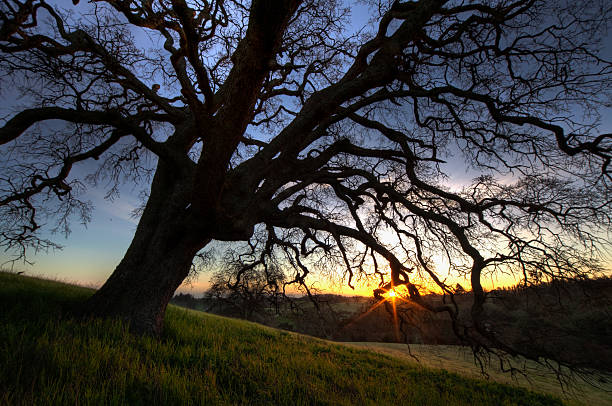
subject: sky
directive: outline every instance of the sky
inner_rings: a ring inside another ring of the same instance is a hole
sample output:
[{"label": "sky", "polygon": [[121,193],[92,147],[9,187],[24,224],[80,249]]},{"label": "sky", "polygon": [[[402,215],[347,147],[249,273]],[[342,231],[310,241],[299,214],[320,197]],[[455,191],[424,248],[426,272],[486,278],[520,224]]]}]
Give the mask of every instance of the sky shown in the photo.
[{"label": "sky", "polygon": [[[46,277],[93,287],[101,286],[121,260],[130,243],[135,232],[138,221],[131,213],[142,204],[138,193],[143,189],[142,185],[136,188],[132,185],[122,185],[119,196],[111,200],[105,199],[105,189],[90,188],[81,196],[81,200],[92,202],[94,208],[91,214],[91,222],[84,225],[75,221],[71,225],[71,233],[66,237],[62,234],[51,234],[45,231],[41,235],[63,246],[62,250],[53,250],[36,252],[30,251],[26,262],[8,262],[14,257],[9,253],[0,251],[0,267],[17,271],[25,271],[27,274]],[[210,274],[202,274],[199,278],[181,286],[179,292],[201,295],[208,287]],[[353,26],[362,28],[370,17],[365,7],[357,4],[352,10]],[[16,100],[16,95],[9,94],[0,87],[0,117],[4,116],[10,100]],[[136,42],[145,48],[151,48],[151,39],[144,33],[135,30]],[[67,0],[50,0],[49,3],[65,7],[72,7]],[[91,6],[86,2],[80,2],[76,9],[81,12]],[[371,293],[371,288],[360,292],[362,294]]]},{"label": "sky", "polygon": [[[140,205],[139,193],[141,188],[135,189],[133,185],[126,185],[120,189],[120,195],[112,201],[104,198],[104,190],[92,188],[86,191],[81,199],[93,202],[92,221],[86,225],[73,221],[71,234],[66,238],[62,235],[49,236],[56,242],[65,247],[61,250],[45,252],[31,253],[28,259],[32,264],[21,263],[6,263],[11,257],[10,253],[0,252],[0,264],[5,268],[13,267],[13,271],[24,271],[30,275],[37,275],[98,288],[108,277],[119,262],[130,243],[137,225],[137,219],[131,216],[132,211]],[[447,170],[455,176],[454,181],[458,184],[469,182],[476,174],[467,169],[461,160],[451,161],[447,165]],[[325,282],[320,282],[316,286],[339,293],[369,295],[373,287],[359,286],[357,290],[353,291],[341,282],[332,287]],[[207,288],[210,275],[205,273],[190,284],[184,284],[178,291],[200,295]],[[355,8],[353,15],[356,26],[366,21],[368,17],[363,8]],[[612,131],[612,113],[603,119],[602,128],[606,131]],[[612,57],[612,34],[603,55]],[[497,284],[501,281],[491,281],[490,285]],[[5,101],[9,99],[6,94],[2,94]]]}]

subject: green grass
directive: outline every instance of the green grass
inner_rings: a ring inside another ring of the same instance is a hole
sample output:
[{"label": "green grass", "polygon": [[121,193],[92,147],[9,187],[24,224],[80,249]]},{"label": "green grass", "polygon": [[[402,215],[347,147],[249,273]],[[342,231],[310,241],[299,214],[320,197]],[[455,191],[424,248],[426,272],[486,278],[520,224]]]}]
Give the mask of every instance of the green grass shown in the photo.
[{"label": "green grass", "polygon": [[159,339],[131,335],[122,323],[110,320],[78,320],[71,317],[71,310],[78,307],[93,290],[49,281],[0,272],[0,404],[49,405],[191,404],[348,405],[558,405],[562,402],[556,398],[505,385],[461,377],[456,374],[417,367],[406,361],[368,351],[333,344],[317,339],[263,327],[255,324],[172,307],[168,309],[163,336]]}]

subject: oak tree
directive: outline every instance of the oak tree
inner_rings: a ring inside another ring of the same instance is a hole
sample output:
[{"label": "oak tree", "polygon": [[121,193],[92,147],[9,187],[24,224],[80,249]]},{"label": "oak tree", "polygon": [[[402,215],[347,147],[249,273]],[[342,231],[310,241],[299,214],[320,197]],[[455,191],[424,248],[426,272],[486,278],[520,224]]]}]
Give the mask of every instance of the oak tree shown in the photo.
[{"label": "oak tree", "polygon": [[[457,334],[467,341],[521,355],[490,328],[483,309],[488,296],[482,280],[509,273],[525,284],[589,277],[600,270],[598,259],[609,232],[612,135],[602,130],[599,113],[610,107],[612,64],[601,55],[601,41],[610,25],[611,6],[607,1],[483,0],[363,1],[358,6],[369,11],[370,21],[361,28],[351,18],[352,3],[335,0],[101,0],[72,5],[48,0],[2,0],[0,11],[0,67],[4,94],[20,95],[0,127],[0,245],[19,253],[53,243],[41,237],[40,226],[54,217],[61,227],[77,214],[87,220],[89,206],[81,200],[83,189],[110,179],[112,188],[124,182],[151,182],[132,243],[111,276],[86,304],[89,314],[124,318],[136,332],[160,333],[167,303],[189,272],[197,255],[213,241],[243,241],[243,271],[286,268],[290,282],[308,287],[307,276],[313,269],[336,273],[351,286],[361,277],[377,279],[377,297],[394,287],[405,287],[410,302],[450,316]],[[449,273],[468,278],[473,299],[467,312],[460,309]],[[422,291],[433,286],[443,292],[445,300],[437,306],[422,300]],[[469,185],[457,182],[457,169],[467,167],[478,174]]]}]

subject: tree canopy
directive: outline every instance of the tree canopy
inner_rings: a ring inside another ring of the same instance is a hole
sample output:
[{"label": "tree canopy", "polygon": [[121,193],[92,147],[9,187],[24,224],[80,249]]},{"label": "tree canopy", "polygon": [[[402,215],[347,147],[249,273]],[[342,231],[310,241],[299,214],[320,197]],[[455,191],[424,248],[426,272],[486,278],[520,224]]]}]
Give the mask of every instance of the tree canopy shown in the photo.
[{"label": "tree canopy", "polygon": [[[243,241],[244,251],[234,253],[232,273],[286,269],[286,283],[299,283],[308,291],[307,276],[312,269],[334,272],[351,286],[357,278],[370,277],[380,282],[375,295],[403,285],[411,302],[452,316],[458,334],[471,342],[521,354],[488,329],[482,308],[487,298],[481,281],[491,275],[513,274],[525,284],[587,277],[601,271],[599,258],[610,233],[612,134],[601,131],[600,114],[611,104],[612,64],[601,55],[601,40],[610,25],[612,9],[608,1],[476,0],[362,1],[359,7],[370,12],[370,23],[358,28],[351,18],[351,3],[338,0],[98,0],[69,7],[45,0],[1,0],[0,59],[2,87],[22,96],[0,127],[0,246],[19,252],[53,243],[39,237],[39,227],[53,217],[62,228],[76,214],[87,221],[90,206],[79,199],[83,189],[110,178],[113,188],[125,181],[151,183],[134,240],[112,276],[90,301],[90,313],[125,317],[140,331],[160,332],[167,301],[188,274],[198,253],[212,241]],[[468,278],[474,298],[467,321],[453,298],[456,289],[445,281],[449,272]],[[425,279],[449,298],[436,307],[421,300],[422,284]],[[456,169],[462,165],[479,173],[471,184],[456,184]],[[435,256],[446,257],[446,269],[434,266]],[[79,166],[96,167],[85,177]],[[151,39],[144,47],[142,35]]]}]

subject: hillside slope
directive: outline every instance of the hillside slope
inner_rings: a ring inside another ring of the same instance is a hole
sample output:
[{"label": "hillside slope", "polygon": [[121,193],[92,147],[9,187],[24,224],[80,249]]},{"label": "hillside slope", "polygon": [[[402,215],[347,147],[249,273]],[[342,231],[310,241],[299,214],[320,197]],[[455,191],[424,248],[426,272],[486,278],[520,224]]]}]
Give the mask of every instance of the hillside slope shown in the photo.
[{"label": "hillside slope", "polygon": [[454,374],[415,367],[407,362],[366,351],[330,344],[321,340],[268,328],[251,323],[172,307],[168,309],[164,334],[161,339],[133,336],[120,322],[104,320],[77,320],[69,315],[92,293],[90,289],[0,272],[0,404],[164,404],[204,404],[347,405],[377,404],[414,405],[561,405],[561,400],[509,386],[464,378]]}]

